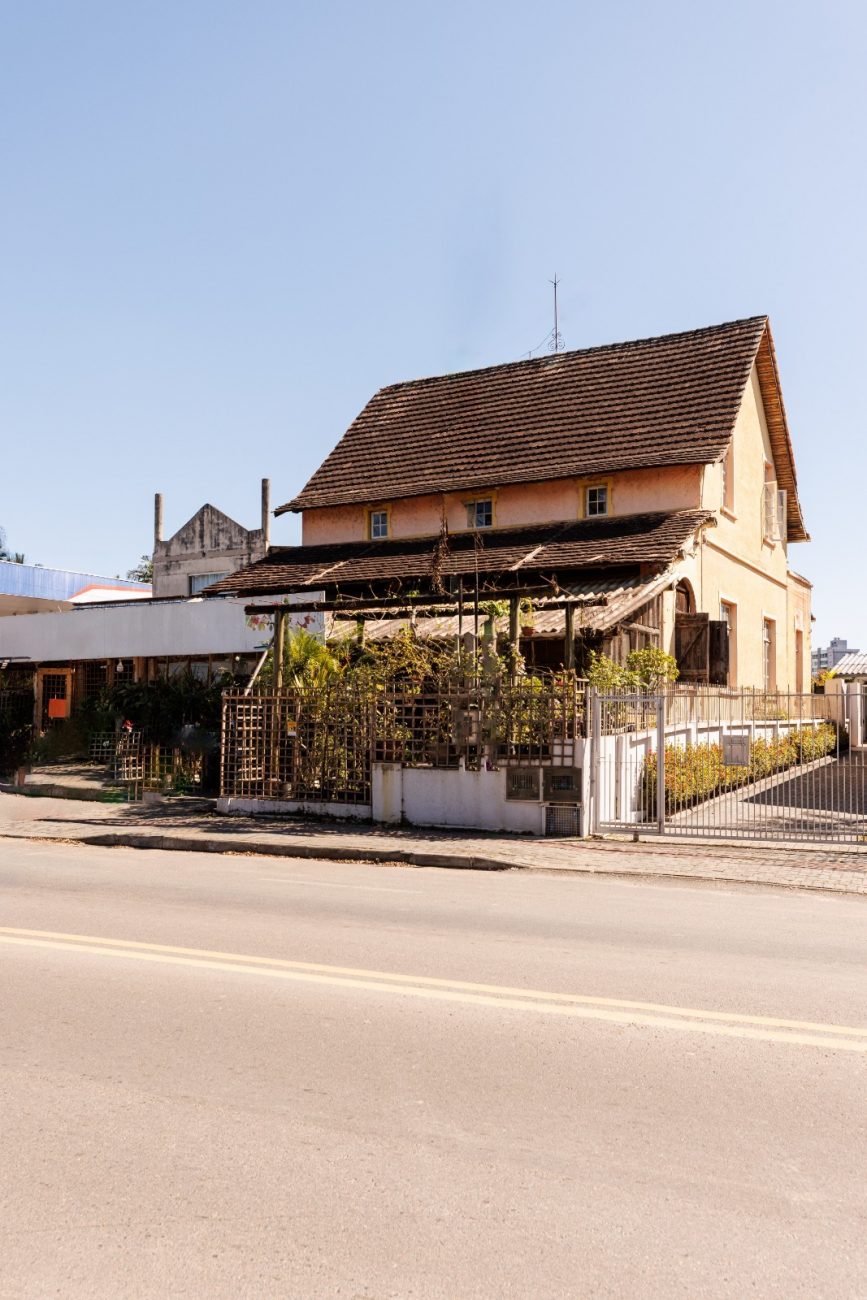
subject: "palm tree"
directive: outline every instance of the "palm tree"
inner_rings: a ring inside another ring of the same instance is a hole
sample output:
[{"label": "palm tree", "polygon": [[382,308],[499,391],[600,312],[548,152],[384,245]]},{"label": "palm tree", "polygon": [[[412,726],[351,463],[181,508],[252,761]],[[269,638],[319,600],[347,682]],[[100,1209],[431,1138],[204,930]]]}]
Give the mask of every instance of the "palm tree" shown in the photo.
[{"label": "palm tree", "polygon": [[284,655],[284,684],[294,689],[305,687],[321,687],[340,673],[340,664],[325,644],[305,630],[300,628],[292,630],[286,640]]}]

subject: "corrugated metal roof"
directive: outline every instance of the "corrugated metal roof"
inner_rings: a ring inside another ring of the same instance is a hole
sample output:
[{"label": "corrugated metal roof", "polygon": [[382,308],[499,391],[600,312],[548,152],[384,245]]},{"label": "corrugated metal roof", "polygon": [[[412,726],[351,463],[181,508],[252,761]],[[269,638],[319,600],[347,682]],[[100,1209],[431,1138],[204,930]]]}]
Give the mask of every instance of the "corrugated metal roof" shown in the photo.
[{"label": "corrugated metal roof", "polygon": [[[576,596],[575,630],[603,631],[625,620],[677,580],[670,571],[650,579],[633,578],[589,582],[584,585],[571,587],[563,596]],[[422,639],[451,638],[458,636],[458,615],[445,616],[417,618],[411,623],[417,635]],[[536,602],[533,614],[534,634],[538,636],[563,637],[565,629],[565,610],[546,608],[544,602]],[[365,619],[365,639],[384,640],[395,636],[410,625],[410,618],[379,617],[374,610]],[[329,638],[353,637],[356,631],[356,621],[328,615],[327,631]],[[464,631],[472,631],[474,619],[472,607],[467,605],[464,615]],[[497,632],[508,635],[508,616],[496,620]],[[486,618],[482,612],[479,624]]]},{"label": "corrugated metal roof", "polygon": [[39,566],[0,561],[0,594],[56,601],[68,601],[95,587],[107,593],[114,590],[130,594],[140,592],[146,595],[150,593],[150,584],[142,583],[131,580],[60,570]]},{"label": "corrugated metal roof", "polygon": [[867,652],[852,652],[842,657],[834,666],[832,671],[836,677],[856,676],[867,676]]}]

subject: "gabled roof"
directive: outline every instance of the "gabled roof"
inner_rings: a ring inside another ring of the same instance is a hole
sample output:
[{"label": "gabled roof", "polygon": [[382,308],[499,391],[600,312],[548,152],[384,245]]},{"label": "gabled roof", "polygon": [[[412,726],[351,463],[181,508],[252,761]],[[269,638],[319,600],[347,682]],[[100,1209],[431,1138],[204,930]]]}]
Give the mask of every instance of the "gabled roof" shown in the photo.
[{"label": "gabled roof", "polygon": [[725,452],[753,363],[758,363],[781,485],[790,493],[789,532],[794,541],[806,537],[798,505],[793,458],[766,315],[702,329],[576,351],[477,370],[395,384],[377,392],[297,497],[274,512],[386,500],[423,494],[493,488],[504,484],[586,476],[626,469],[717,462]]},{"label": "gabled roof", "polygon": [[485,534],[463,533],[448,536],[444,544],[439,537],[273,548],[264,559],[211,585],[204,594],[256,595],[279,594],[302,590],[359,590],[385,584],[395,591],[406,585],[432,588],[435,574],[443,578],[481,575],[486,585],[520,586],[525,576],[529,583],[533,575],[562,575],[577,571],[644,566],[661,569],[675,561],[698,528],[715,518],[707,511],[677,511],[497,530]]}]

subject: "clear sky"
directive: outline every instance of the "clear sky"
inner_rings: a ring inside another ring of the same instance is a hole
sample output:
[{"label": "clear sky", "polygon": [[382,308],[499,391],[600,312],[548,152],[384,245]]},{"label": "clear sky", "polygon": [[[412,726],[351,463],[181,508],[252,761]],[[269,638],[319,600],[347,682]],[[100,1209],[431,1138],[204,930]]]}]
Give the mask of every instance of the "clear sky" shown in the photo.
[{"label": "clear sky", "polygon": [[[867,649],[865,314],[867,7],[860,0],[559,3],[284,0],[9,0],[0,6],[0,519],[12,548],[48,565],[122,574],[151,546],[153,491],[164,491],[169,534],[207,499],[250,527],[257,523],[260,477],[271,476],[276,504],[292,497],[375,389],[397,380],[516,359],[539,343],[550,326],[552,274],[561,275],[561,329],[571,348],[770,313],[809,528],[815,541],[791,549],[792,565],[814,580],[815,645],[837,633]],[[276,521],[274,541],[296,541],[297,517]]]}]

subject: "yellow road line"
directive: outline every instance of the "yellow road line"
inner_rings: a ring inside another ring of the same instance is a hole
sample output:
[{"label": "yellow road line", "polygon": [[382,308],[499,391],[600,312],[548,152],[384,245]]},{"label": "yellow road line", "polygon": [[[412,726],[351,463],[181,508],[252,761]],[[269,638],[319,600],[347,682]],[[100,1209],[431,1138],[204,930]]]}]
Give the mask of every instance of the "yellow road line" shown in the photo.
[{"label": "yellow road line", "polygon": [[302,962],[83,935],[0,927],[0,942],[11,945],[69,951],[205,969],[266,976],[309,983],[377,990],[422,998],[535,1011],[611,1022],[688,1030],[712,1034],[867,1052],[867,1029],[805,1021],[778,1019],[574,994],[566,994]]}]

